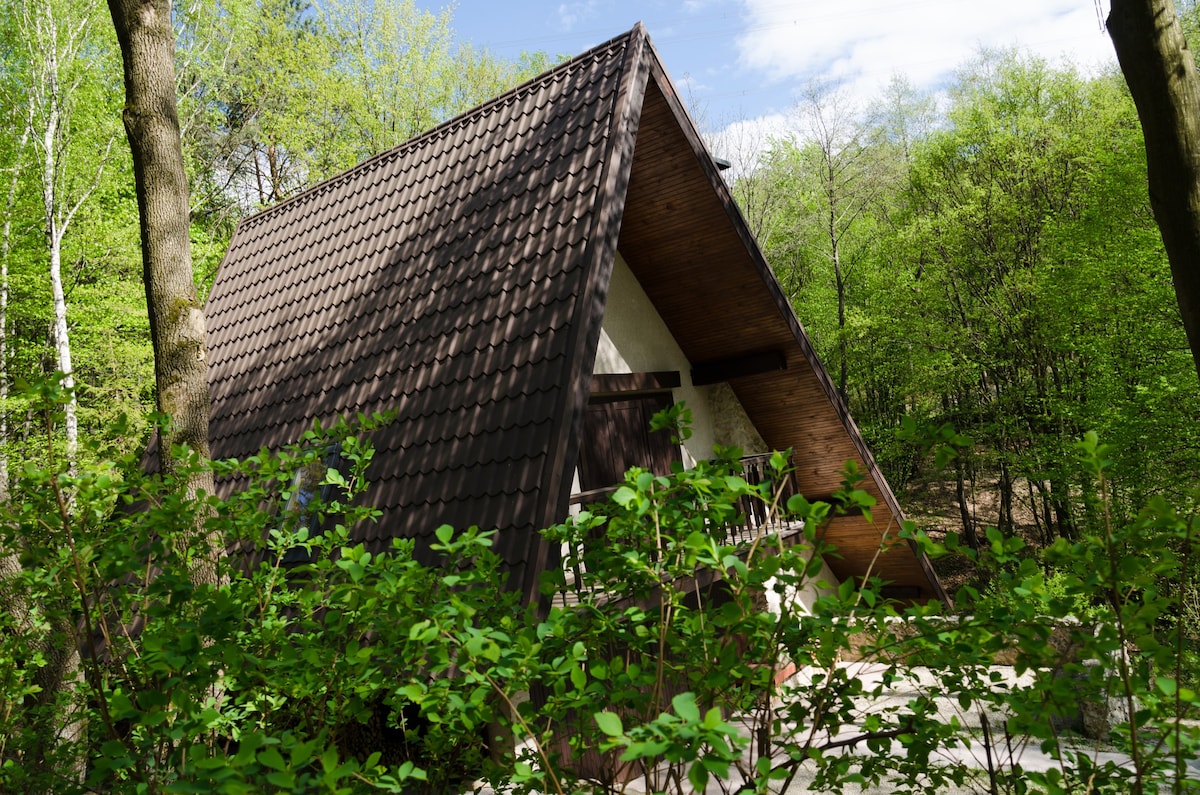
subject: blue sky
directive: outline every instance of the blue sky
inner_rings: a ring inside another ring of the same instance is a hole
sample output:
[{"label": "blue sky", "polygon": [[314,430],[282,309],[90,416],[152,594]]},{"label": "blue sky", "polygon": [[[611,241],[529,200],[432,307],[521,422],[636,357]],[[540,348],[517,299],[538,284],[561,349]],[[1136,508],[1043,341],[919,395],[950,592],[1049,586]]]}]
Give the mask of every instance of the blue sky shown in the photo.
[{"label": "blue sky", "polygon": [[[732,126],[774,128],[784,123],[807,86],[813,79],[840,82],[856,104],[864,104],[898,73],[920,88],[936,89],[980,47],[1019,46],[1053,59],[1067,56],[1085,70],[1114,61],[1111,44],[1101,28],[1100,15],[1107,12],[1107,0],[855,0],[849,3],[826,0],[583,0],[458,0],[453,9],[453,26],[458,37],[511,58],[524,50],[573,55],[631,28],[639,20],[644,23],[669,72],[706,132],[712,134]],[[446,3],[417,0],[418,7],[439,11]]]}]

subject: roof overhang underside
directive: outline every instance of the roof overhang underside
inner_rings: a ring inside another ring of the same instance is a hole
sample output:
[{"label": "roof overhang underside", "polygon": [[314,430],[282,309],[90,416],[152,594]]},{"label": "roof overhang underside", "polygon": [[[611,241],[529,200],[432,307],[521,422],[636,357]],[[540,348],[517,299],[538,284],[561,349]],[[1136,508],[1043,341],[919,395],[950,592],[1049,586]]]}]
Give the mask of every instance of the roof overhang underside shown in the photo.
[{"label": "roof overhang underside", "polygon": [[[839,579],[877,576],[920,600],[946,597],[926,558],[906,543],[897,543],[900,513],[893,493],[875,464],[750,234],[712,160],[708,156],[656,58],[637,133],[632,172],[619,240],[619,249],[691,363],[738,358],[766,351],[780,351],[786,358],[786,369],[729,379],[731,385],[753,423],[771,449],[793,449],[798,488],[810,498],[827,498],[841,486],[846,462],[852,462],[868,475],[860,486],[878,501],[870,522],[861,513],[834,518],[824,530],[824,538],[838,548],[828,562]],[[881,545],[891,548],[888,554],[876,555]]]}]

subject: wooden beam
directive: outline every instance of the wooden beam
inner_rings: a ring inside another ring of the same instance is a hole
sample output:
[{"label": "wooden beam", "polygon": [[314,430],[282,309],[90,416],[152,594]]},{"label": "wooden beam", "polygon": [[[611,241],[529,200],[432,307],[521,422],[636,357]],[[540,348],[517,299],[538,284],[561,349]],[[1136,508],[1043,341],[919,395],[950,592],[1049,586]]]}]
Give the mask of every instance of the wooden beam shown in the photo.
[{"label": "wooden beam", "polygon": [[692,383],[698,386],[728,381],[732,379],[787,369],[786,355],[780,350],[766,351],[695,364],[692,369]]},{"label": "wooden beam", "polygon": [[595,374],[591,375],[590,397],[598,397],[643,392],[664,392],[681,386],[681,374],[677,371],[659,371],[621,374]]}]

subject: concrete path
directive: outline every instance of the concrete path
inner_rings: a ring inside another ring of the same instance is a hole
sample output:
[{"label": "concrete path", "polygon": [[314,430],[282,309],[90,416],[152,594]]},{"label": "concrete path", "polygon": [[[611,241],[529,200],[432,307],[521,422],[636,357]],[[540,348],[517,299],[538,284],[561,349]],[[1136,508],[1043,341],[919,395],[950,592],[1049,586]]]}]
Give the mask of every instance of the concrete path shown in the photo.
[{"label": "concrete path", "polygon": [[[961,765],[977,772],[974,780],[963,786],[947,786],[927,791],[939,795],[987,795],[991,792],[987,771],[991,769],[1007,775],[1018,765],[1024,771],[1045,771],[1062,766],[1034,742],[1013,740],[1009,752],[1009,744],[1001,735],[995,739],[990,764],[986,745],[979,739],[969,739],[959,747],[941,750],[937,756],[948,766]],[[931,692],[941,673],[925,668],[909,668],[909,678],[896,684],[880,697],[864,702],[862,715],[874,710],[902,706],[918,695]],[[962,725],[972,728],[972,737],[981,737],[979,711],[965,714],[954,699],[938,699],[938,714],[944,722],[956,718]],[[1074,747],[1086,754],[1098,765],[1109,763],[1125,767],[1132,767],[1129,756],[1102,749],[1104,745],[1081,737]],[[886,669],[884,665],[856,662],[841,664],[850,675],[860,679],[868,691],[878,685]],[[1016,676],[1011,667],[997,666],[988,673],[996,673],[996,685],[1000,690],[1028,687],[1033,683],[1033,675]],[[786,791],[786,795],[816,792],[812,787],[813,773],[804,766]],[[845,788],[845,792],[866,795],[894,795],[895,786],[862,789],[854,785]],[[998,710],[989,710],[988,721],[995,731],[1001,732],[1006,717]],[[861,728],[849,727],[827,740],[833,742],[850,739],[863,733]],[[1189,763],[1189,777],[1200,783],[1200,759]],[[795,674],[792,681],[801,682],[815,672],[802,670]],[[631,782],[625,792],[641,794],[643,789],[639,782]],[[711,783],[705,795],[717,795],[723,790]],[[864,745],[850,751],[856,755],[868,753]],[[902,753],[903,747],[896,741],[891,750],[897,754]],[[999,793],[1006,791],[1001,783]]]},{"label": "concrete path", "polygon": [[[994,740],[990,761],[988,749],[980,739],[969,739],[960,747],[941,750],[938,755],[949,765],[961,765],[978,771],[978,781],[965,787],[949,787],[936,791],[945,795],[986,794],[991,792],[987,773],[989,769],[1010,773],[1018,764],[1022,770],[1042,772],[1061,767],[1061,763],[1042,751],[1038,742],[1014,741],[1011,745],[1001,736]],[[920,694],[931,692],[939,676],[938,672],[918,666],[909,669],[909,678],[903,682],[897,683],[883,696],[864,706],[866,710],[902,705]],[[1132,768],[1132,761],[1129,755],[1103,750],[1103,744],[1080,737],[1073,747],[1086,754],[1098,765],[1112,763],[1118,766]],[[974,736],[982,736],[980,713],[965,714],[954,699],[937,699],[938,713],[945,722],[955,717],[963,725],[972,728]],[[886,665],[857,662],[842,664],[852,675],[862,680],[865,688],[872,689],[879,684]],[[996,666],[988,672],[996,674],[998,689],[1019,689],[1033,685],[1033,674],[1017,676],[1009,666]],[[802,781],[799,775],[787,794],[812,792],[809,786],[813,777],[810,773]],[[994,730],[1000,731],[1006,716],[998,711],[989,711],[988,720]],[[861,789],[847,788],[847,792],[877,793],[891,795],[893,787]],[[1200,781],[1200,760],[1189,760],[1189,777]],[[900,752],[902,748],[898,743],[893,745],[892,751]],[[812,673],[801,671],[796,676],[801,678]]]}]

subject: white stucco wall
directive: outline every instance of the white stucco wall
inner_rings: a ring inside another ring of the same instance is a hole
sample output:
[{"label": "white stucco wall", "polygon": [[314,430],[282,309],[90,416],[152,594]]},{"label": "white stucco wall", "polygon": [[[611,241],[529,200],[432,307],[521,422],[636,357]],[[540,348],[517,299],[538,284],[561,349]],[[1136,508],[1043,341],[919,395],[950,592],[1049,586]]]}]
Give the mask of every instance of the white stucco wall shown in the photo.
[{"label": "white stucco wall", "polygon": [[[729,384],[723,383],[696,387],[691,380],[691,365],[623,258],[618,254],[615,263],[593,373],[598,374],[616,374],[663,371],[678,371],[681,377],[681,386],[671,391],[674,402],[685,402],[693,414],[693,435],[684,445],[684,465],[692,466],[699,460],[711,457],[714,444],[740,447],[745,454],[765,453],[769,451]],[[823,564],[820,574],[798,591],[791,589],[783,596],[770,592],[766,595],[769,609],[779,613],[781,597],[807,613],[819,595],[835,591],[838,581],[827,565]],[[576,470],[573,494],[580,489]]]},{"label": "white stucco wall", "polygon": [[614,267],[593,373],[598,374],[614,374],[663,371],[678,371],[681,375],[681,386],[673,390],[673,401],[686,403],[693,416],[692,437],[684,443],[684,465],[693,466],[696,461],[711,457],[714,444],[741,447],[746,454],[767,452],[765,444],[727,383],[696,387],[691,382],[691,365],[619,252]]}]

